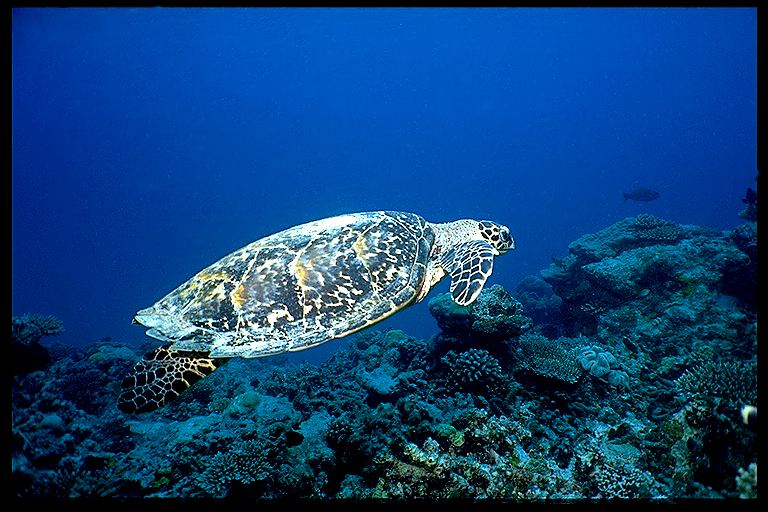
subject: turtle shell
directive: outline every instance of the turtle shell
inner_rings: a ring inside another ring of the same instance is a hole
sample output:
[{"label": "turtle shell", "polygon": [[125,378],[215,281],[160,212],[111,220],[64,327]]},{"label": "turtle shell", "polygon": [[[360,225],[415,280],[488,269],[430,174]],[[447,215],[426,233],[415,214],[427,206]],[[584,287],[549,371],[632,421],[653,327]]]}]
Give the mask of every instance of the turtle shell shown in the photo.
[{"label": "turtle shell", "polygon": [[175,350],[210,350],[210,357],[257,357],[289,351],[302,350],[362,329],[387,317],[412,303],[424,283],[430,251],[435,236],[429,224],[421,217],[411,213],[383,211],[343,215],[296,226],[253,242],[229,254],[198,273],[152,306],[137,312],[135,321],[150,328],[148,335],[171,343]]}]

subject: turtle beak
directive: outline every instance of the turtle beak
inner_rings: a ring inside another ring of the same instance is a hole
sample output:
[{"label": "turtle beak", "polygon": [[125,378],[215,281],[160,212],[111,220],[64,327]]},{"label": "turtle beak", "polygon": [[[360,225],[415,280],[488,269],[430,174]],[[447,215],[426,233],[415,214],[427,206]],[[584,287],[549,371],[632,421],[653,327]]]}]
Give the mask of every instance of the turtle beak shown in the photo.
[{"label": "turtle beak", "polygon": [[161,323],[160,319],[153,309],[154,308],[147,308],[137,312],[133,319],[132,324],[139,324],[148,327],[156,327]]}]

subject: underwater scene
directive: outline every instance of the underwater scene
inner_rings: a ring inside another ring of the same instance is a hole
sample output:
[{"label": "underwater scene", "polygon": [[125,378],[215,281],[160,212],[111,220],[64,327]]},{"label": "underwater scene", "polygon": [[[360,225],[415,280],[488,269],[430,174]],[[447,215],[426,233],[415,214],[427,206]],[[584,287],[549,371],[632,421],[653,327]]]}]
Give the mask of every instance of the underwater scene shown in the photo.
[{"label": "underwater scene", "polygon": [[12,9],[12,133],[11,490],[16,499],[52,498],[318,500],[345,503],[410,499],[554,503],[620,499],[668,502],[758,498],[757,17],[756,8],[67,8]]}]

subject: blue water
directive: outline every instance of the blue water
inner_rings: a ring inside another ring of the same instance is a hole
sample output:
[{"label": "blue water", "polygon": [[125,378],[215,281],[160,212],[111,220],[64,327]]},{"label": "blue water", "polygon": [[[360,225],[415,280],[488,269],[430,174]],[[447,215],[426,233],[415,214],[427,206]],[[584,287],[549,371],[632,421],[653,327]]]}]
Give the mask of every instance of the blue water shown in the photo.
[{"label": "blue water", "polygon": [[[15,9],[12,16],[12,314],[32,312],[57,315],[66,328],[57,341],[80,345],[108,336],[117,341],[143,343],[143,329],[130,324],[136,310],[148,306],[206,265],[251,241],[296,224],[345,212],[386,209],[413,211],[436,223],[465,217],[491,219],[509,225],[518,249],[498,259],[490,281],[510,287],[567,253],[567,243],[625,217],[647,212],[674,222],[729,229],[737,225],[745,189],[756,184],[756,9]],[[438,331],[423,302],[381,324],[424,338]],[[659,191],[662,197],[648,204],[622,200],[622,192],[642,186]],[[337,340],[302,354],[315,359],[344,343]]]}]

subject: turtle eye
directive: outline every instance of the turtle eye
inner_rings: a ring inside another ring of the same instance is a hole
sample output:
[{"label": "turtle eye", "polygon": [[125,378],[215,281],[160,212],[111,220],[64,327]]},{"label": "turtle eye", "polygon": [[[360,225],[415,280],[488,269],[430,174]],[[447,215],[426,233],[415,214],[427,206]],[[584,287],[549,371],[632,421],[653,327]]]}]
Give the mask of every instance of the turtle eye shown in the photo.
[{"label": "turtle eye", "polygon": [[479,224],[481,236],[499,250],[504,251],[514,247],[514,243],[507,227],[490,221],[480,221]]},{"label": "turtle eye", "polygon": [[513,243],[508,229],[504,228],[500,230],[500,242],[503,247],[506,248],[513,246]]}]

